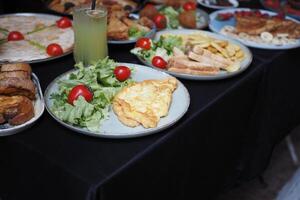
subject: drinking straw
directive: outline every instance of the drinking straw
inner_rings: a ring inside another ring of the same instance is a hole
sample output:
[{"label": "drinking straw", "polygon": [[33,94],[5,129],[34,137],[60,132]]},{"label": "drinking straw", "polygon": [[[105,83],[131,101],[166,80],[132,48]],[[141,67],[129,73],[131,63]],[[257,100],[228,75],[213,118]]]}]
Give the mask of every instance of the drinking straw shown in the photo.
[{"label": "drinking straw", "polygon": [[95,10],[96,2],[96,0],[92,0],[91,9],[91,10]]}]

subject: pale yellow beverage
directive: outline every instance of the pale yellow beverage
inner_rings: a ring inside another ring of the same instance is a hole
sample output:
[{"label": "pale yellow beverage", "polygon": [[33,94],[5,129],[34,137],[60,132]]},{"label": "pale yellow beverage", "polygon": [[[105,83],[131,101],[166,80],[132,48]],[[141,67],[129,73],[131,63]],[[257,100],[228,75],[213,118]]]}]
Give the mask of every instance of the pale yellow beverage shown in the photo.
[{"label": "pale yellow beverage", "polygon": [[87,6],[79,7],[74,10],[73,19],[74,20],[73,25],[74,27],[75,37],[74,56],[76,63],[83,62],[84,65],[87,66],[92,63],[97,61],[97,60],[105,58],[108,54],[107,43],[107,10],[103,7],[99,6],[94,9],[96,10],[91,10],[91,8]]}]

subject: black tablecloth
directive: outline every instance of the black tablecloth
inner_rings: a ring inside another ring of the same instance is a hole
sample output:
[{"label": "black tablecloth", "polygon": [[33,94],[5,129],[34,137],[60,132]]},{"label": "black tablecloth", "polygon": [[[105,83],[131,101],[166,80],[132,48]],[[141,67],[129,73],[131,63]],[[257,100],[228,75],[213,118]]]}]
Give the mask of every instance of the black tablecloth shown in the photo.
[{"label": "black tablecloth", "polygon": [[[191,105],[186,115],[176,124],[163,132],[141,138],[117,140],[88,137],[71,131],[61,126],[46,112],[33,127],[19,134],[4,138],[0,138],[0,196],[1,200],[38,199],[70,199],[74,200],[113,199],[127,198],[136,199],[152,199],[165,197],[179,199],[188,199],[196,194],[195,198],[212,199],[223,190],[232,186],[239,181],[253,178],[261,174],[267,165],[274,146],[300,122],[300,107],[298,103],[300,99],[298,88],[300,81],[299,77],[300,71],[299,50],[276,51],[251,49],[254,55],[253,61],[250,67],[242,74],[229,79],[216,81],[192,81],[182,80],[191,95]],[[38,64],[32,64],[33,70],[39,77],[43,90],[58,75],[72,68],[74,64],[73,57],[69,55],[59,59]],[[110,46],[110,57],[121,62],[138,63],[137,59],[127,51],[133,46]],[[24,7],[17,7],[18,12],[22,10],[30,11],[33,7],[23,3]]]}]

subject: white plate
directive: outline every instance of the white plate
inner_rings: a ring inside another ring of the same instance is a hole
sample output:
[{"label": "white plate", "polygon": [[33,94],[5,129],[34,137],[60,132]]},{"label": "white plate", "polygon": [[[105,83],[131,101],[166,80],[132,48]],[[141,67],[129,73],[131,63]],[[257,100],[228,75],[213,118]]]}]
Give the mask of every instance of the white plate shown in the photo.
[{"label": "white plate", "polygon": [[[131,44],[136,42],[139,38],[134,38],[136,39],[122,40],[107,40],[108,44]],[[156,32],[156,27],[157,26],[153,25],[152,29],[144,36],[143,37],[153,38]],[[132,18],[133,19],[137,19],[135,20],[139,19],[139,15],[137,14],[131,14],[128,16]]]},{"label": "white plate", "polygon": [[[221,29],[226,25],[235,26],[235,19],[233,18],[229,19],[231,20],[222,21],[216,20],[216,16],[217,17],[219,13],[225,13],[229,12],[233,13],[237,11],[242,11],[242,10],[246,11],[250,11],[252,9],[244,8],[239,8],[237,9],[228,9],[224,10],[216,11],[210,14],[210,20],[209,27],[213,32],[220,33]],[[244,44],[250,47],[265,49],[276,49],[274,50],[281,49],[289,49],[296,48],[300,47],[300,39],[297,40],[297,43],[293,44],[281,45],[265,44],[243,39],[233,37],[235,38],[232,39],[236,39],[238,40]],[[271,15],[277,15],[277,13],[269,11],[264,10],[260,10],[261,13],[265,13]],[[300,23],[300,22],[290,17],[286,17],[287,19]],[[231,36],[226,36],[229,37]]]},{"label": "white plate", "polygon": [[44,111],[44,107],[45,108],[43,96],[41,88],[39,81],[37,77],[33,72],[32,75],[32,80],[34,83],[36,87],[37,95],[36,94],[36,99],[34,102],[34,114],[35,114],[33,118],[23,124],[15,126],[12,126],[7,123],[5,124],[0,125],[0,137],[2,136],[6,136],[15,134],[24,130],[30,127],[31,126],[40,118]]},{"label": "white plate", "polygon": [[235,76],[239,74],[248,68],[252,61],[252,54],[249,49],[240,43],[234,40],[228,38],[224,36],[216,34],[211,32],[198,30],[183,29],[181,30],[168,30],[157,32],[156,37],[155,35],[155,40],[159,39],[160,35],[165,34],[184,34],[201,33],[217,39],[225,40],[237,45],[242,49],[245,55],[245,59],[241,62],[241,66],[240,69],[234,72],[230,72],[222,71],[215,75],[196,75],[180,73],[173,72],[166,70],[160,69],[155,67],[150,63],[144,60],[139,57],[138,58],[142,63],[146,65],[154,68],[158,70],[163,71],[179,78],[193,80],[218,80],[228,78]]},{"label": "white plate", "polygon": [[197,0],[198,3],[203,6],[208,8],[215,9],[220,9],[235,8],[239,6],[239,2],[236,0],[229,0],[229,2],[233,5],[231,6],[222,6],[210,3],[210,0]]},{"label": "white plate", "polygon": [[[57,81],[65,78],[75,70],[71,70],[61,75],[51,82],[47,88],[44,95],[45,96],[46,108],[50,115],[61,124],[66,127],[76,132],[91,136],[109,138],[127,138],[138,137],[153,134],[161,131],[171,126],[177,122],[184,115],[188,109],[190,103],[190,99],[188,91],[182,83],[178,81],[178,85],[177,89],[173,92],[173,99],[170,107],[169,114],[165,117],[161,118],[157,127],[153,128],[146,129],[140,126],[134,128],[128,127],[124,125],[119,121],[117,117],[111,109],[109,115],[109,119],[104,120],[101,125],[99,132],[94,132],[90,131],[85,128],[78,127],[64,122],[56,117],[51,111],[52,101],[50,98],[51,94],[56,92],[58,88]],[[133,72],[132,76],[133,80],[140,82],[140,81],[152,79],[162,79],[172,77],[164,72],[160,72],[154,69],[140,65],[127,63],[119,63],[119,65],[125,65],[131,68],[133,68]]]},{"label": "white plate", "polygon": [[[0,15],[0,17],[12,16],[16,16],[31,17],[31,16],[38,17],[42,19],[54,20],[53,21],[53,23],[61,18],[61,16],[58,16],[49,14],[31,13],[13,13],[15,14],[10,14]],[[65,52],[61,55],[57,56],[50,56],[46,58],[30,60],[26,60],[18,61],[19,62],[34,63],[38,63],[52,60],[60,58],[67,55],[71,54],[73,50],[73,48],[72,47],[69,51]],[[0,64],[7,63],[7,61],[1,61],[0,59]]]}]

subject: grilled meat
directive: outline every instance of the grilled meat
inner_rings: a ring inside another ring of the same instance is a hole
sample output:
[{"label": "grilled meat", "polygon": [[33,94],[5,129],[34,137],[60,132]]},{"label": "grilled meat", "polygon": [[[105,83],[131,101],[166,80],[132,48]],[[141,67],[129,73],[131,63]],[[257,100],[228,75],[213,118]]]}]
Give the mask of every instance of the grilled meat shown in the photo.
[{"label": "grilled meat", "polygon": [[21,96],[14,96],[10,97],[6,96],[0,96],[0,123],[3,123],[7,121],[12,125],[17,125],[22,124],[31,119],[34,115],[34,110],[32,102],[27,97]]},{"label": "grilled meat", "polygon": [[3,64],[1,67],[1,72],[17,71],[24,71],[28,73],[29,74],[33,73],[32,72],[30,65],[26,63],[16,63],[12,64]]},{"label": "grilled meat", "polygon": [[11,77],[26,79],[30,79],[30,74],[28,72],[22,71],[8,71],[6,72],[1,72],[0,75],[0,80],[2,80],[6,78],[13,78]]},{"label": "grilled meat", "polygon": [[10,96],[19,95],[25,96],[34,101],[36,93],[34,84],[31,79],[26,79],[14,77],[8,77],[10,78],[5,78],[1,80],[0,81],[0,94],[2,95],[6,95]]}]

